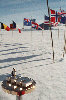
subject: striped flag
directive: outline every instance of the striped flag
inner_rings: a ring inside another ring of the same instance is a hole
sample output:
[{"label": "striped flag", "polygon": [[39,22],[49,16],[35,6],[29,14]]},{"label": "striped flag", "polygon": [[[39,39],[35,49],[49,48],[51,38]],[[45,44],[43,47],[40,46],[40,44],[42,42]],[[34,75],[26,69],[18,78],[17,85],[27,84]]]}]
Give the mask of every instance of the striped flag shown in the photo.
[{"label": "striped flag", "polygon": [[1,24],[1,29],[6,29],[4,30],[10,31],[10,28],[6,25],[0,22]]}]

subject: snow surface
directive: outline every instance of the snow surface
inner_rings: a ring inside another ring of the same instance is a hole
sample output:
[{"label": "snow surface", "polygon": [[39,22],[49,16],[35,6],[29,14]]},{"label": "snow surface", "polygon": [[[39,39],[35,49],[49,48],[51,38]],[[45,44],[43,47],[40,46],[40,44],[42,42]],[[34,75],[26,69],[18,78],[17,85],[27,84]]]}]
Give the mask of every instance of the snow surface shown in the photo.
[{"label": "snow surface", "polygon": [[50,30],[38,31],[22,31],[22,33],[18,33],[18,31],[14,31],[12,32],[10,31],[8,32],[4,30],[2,32],[0,29],[0,100],[16,100],[16,96],[9,94],[6,93],[2,90],[1,85],[2,81],[6,78],[7,75],[11,73],[13,67],[14,68],[15,68],[17,72],[17,74],[20,74],[22,76],[26,76],[35,80],[36,82],[36,89],[32,93],[23,95],[23,100],[66,100],[66,54],[63,59],[64,45],[64,29],[62,25],[62,30],[59,25],[59,38],[58,35],[58,30],[56,29],[52,30],[53,34],[54,49],[55,55],[55,59],[53,63],[52,48],[52,44]]}]

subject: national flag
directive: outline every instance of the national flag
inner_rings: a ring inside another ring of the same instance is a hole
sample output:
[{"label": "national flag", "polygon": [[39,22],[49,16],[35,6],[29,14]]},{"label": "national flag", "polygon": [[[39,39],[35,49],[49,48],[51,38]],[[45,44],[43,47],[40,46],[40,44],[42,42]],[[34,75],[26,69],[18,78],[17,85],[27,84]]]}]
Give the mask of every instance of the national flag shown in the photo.
[{"label": "national flag", "polygon": [[18,28],[19,33],[21,33],[21,30]]},{"label": "national flag", "polygon": [[16,30],[17,28],[20,34],[21,32],[21,31],[18,25],[16,25]]},{"label": "national flag", "polygon": [[51,17],[51,22],[55,23],[55,10],[50,9]]},{"label": "national flag", "polygon": [[31,25],[31,20],[29,19],[24,18],[24,26],[31,26],[32,24]]},{"label": "national flag", "polygon": [[64,16],[65,17],[61,17],[61,19],[60,23],[66,24],[66,17]]},{"label": "national flag", "polygon": [[16,29],[16,24],[13,20],[12,22],[14,23],[10,24],[10,29]]},{"label": "national flag", "polygon": [[38,24],[34,22],[32,22],[32,28],[34,28],[38,29]]},{"label": "national flag", "polygon": [[50,29],[49,28],[49,24],[42,23],[38,25],[43,29],[46,30]]},{"label": "national flag", "polygon": [[38,30],[39,28],[42,29],[37,23],[33,22],[32,23],[32,28],[34,28]]},{"label": "national flag", "polygon": [[10,24],[10,29],[13,29],[13,24]]},{"label": "national flag", "polygon": [[55,10],[50,9],[51,14],[54,15],[55,15]]},{"label": "national flag", "polygon": [[50,25],[50,18],[49,17],[45,15],[44,18],[45,18],[44,23],[44,24],[49,25]]},{"label": "national flag", "polygon": [[45,15],[44,17],[45,21],[49,21],[50,20],[48,16]]},{"label": "national flag", "polygon": [[10,28],[6,25],[0,22],[1,24],[1,29],[6,29],[4,30],[10,31]]},{"label": "national flag", "polygon": [[44,26],[48,26],[52,25],[52,22],[50,21],[50,17],[49,17],[45,15],[44,18],[45,18],[44,22]]},{"label": "national flag", "polygon": [[13,20],[13,28],[16,28],[16,24]]},{"label": "national flag", "polygon": [[63,17],[64,16],[66,16],[66,11],[62,11],[64,12],[58,12],[59,15]]},{"label": "national flag", "polygon": [[53,26],[57,26],[61,19],[61,15],[60,17],[59,13],[57,13],[57,11],[50,9],[51,15],[51,21]]},{"label": "national flag", "polygon": [[65,17],[64,16],[66,17],[66,10],[65,12],[62,8],[61,10],[61,6],[60,9],[61,12],[58,12],[61,17]]},{"label": "national flag", "polygon": [[15,30],[13,29],[18,29],[19,33],[21,33],[20,27],[19,29],[18,26],[17,27],[16,22],[12,21],[14,23],[10,24],[10,29]]},{"label": "national flag", "polygon": [[32,22],[36,22],[36,19],[31,19]]},{"label": "national flag", "polygon": [[3,23],[0,22],[1,24],[1,29],[4,29]]}]

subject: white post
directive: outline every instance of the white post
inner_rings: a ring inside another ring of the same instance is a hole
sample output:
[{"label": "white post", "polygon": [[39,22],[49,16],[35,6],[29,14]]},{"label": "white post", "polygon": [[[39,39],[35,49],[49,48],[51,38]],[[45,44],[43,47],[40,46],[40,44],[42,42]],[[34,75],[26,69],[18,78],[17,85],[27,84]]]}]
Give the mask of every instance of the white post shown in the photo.
[{"label": "white post", "polygon": [[16,100],[23,100],[22,97],[23,96],[16,96]]}]

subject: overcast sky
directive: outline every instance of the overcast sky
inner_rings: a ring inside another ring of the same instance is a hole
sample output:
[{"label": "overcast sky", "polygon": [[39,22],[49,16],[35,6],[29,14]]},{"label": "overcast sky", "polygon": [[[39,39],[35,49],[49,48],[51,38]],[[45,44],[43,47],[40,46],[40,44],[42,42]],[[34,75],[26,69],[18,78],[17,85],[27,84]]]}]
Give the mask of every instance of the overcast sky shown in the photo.
[{"label": "overcast sky", "polygon": [[[43,22],[45,13],[47,16],[48,12],[47,14],[47,9],[46,0],[0,0],[0,21],[6,23],[4,24],[8,24],[9,25],[12,21],[13,20],[17,23],[21,25],[22,25],[23,21],[23,18],[32,18],[30,17],[35,18],[36,18],[36,22],[40,23]],[[48,0],[49,2],[49,4],[50,8],[55,10],[59,11],[61,5],[61,8],[65,10],[66,12],[66,0]]]}]

